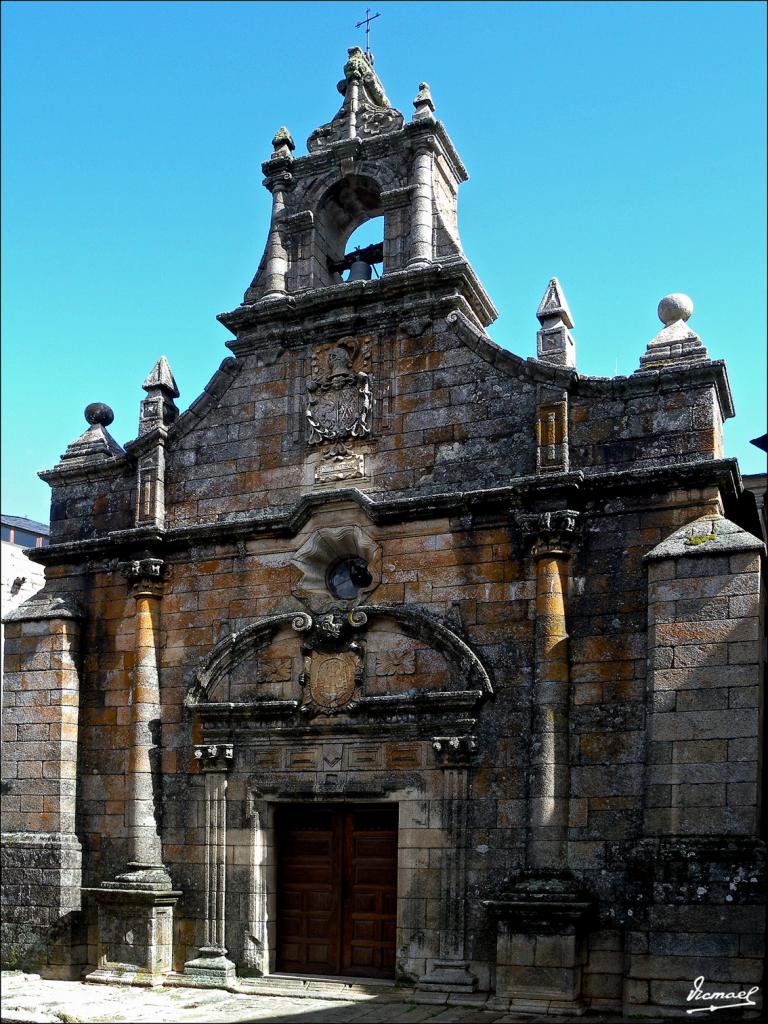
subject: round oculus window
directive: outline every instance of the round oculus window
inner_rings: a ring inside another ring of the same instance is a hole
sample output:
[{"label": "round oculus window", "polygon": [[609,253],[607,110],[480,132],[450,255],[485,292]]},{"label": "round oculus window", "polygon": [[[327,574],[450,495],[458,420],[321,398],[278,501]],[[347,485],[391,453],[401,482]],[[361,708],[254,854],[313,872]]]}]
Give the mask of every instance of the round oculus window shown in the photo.
[{"label": "round oculus window", "polygon": [[333,563],[329,569],[326,576],[327,587],[333,596],[340,600],[353,600],[359,595],[360,591],[371,584],[372,578],[366,562],[358,556],[347,556]]}]

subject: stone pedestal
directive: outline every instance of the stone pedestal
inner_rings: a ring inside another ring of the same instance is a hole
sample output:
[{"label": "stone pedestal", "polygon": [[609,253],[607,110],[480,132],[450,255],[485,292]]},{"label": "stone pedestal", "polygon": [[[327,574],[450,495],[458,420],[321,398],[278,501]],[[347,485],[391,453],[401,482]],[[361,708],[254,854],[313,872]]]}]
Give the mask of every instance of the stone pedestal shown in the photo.
[{"label": "stone pedestal", "polygon": [[418,989],[422,991],[457,992],[474,992],[477,987],[477,977],[471,973],[469,961],[452,960],[435,960],[430,970],[418,980]]},{"label": "stone pedestal", "polygon": [[495,1009],[555,1015],[581,1016],[588,1008],[582,997],[582,968],[587,956],[586,927],[593,905],[571,880],[555,878],[534,878],[523,881],[497,901],[488,901],[484,904],[497,918],[497,952],[496,997],[489,1005]]},{"label": "stone pedestal", "polygon": [[98,903],[99,956],[97,969],[86,977],[87,981],[153,986],[161,985],[172,968],[173,908],[182,892],[169,889],[162,891],[146,888],[120,887],[120,883],[103,883],[101,888],[83,890],[94,894]]}]

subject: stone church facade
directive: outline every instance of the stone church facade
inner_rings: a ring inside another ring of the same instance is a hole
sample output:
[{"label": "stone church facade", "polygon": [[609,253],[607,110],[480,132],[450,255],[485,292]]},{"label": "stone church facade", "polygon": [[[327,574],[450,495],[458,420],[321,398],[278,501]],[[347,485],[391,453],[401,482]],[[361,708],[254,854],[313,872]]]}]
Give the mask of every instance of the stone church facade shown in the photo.
[{"label": "stone church facade", "polygon": [[[485,332],[497,312],[464,255],[457,230],[457,192],[467,173],[422,84],[409,121],[391,105],[366,53],[353,48],[344,69],[341,110],[310,136],[305,157],[282,128],[262,169],[274,205],[265,253],[241,307],[218,317],[233,335],[227,356],[199,398],[182,414],[170,365],[161,357],[143,385],[138,436],[121,448],[109,433],[112,410],[97,402],[86,409],[88,428],[43,477],[52,486],[51,546],[34,554],[46,569],[46,587],[7,618],[3,733],[3,961],[103,981],[229,985],[281,974],[393,978],[422,992],[487,993],[495,1006],[572,1014],[589,1008],[651,1016],[682,1014],[694,977],[728,990],[760,985],[765,911],[759,787],[763,667],[760,642],[765,548],[735,460],[723,457],[722,426],[733,410],[726,371],[687,324],[692,307],[684,295],[661,301],[662,326],[630,377],[590,378],[577,371],[572,318],[560,284],[553,278],[538,309],[538,358],[523,360],[493,343]],[[358,225],[382,216],[384,241],[354,254],[344,248]]]}]

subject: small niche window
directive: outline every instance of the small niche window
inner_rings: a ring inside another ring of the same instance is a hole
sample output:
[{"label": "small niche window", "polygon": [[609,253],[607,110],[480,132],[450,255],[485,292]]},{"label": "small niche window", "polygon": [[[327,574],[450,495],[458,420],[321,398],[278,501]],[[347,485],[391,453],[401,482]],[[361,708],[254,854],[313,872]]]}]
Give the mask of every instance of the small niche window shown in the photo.
[{"label": "small niche window", "polygon": [[326,574],[326,580],[328,589],[333,596],[340,600],[353,600],[358,596],[361,590],[369,586],[373,580],[366,563],[360,556],[347,556],[333,563]]}]

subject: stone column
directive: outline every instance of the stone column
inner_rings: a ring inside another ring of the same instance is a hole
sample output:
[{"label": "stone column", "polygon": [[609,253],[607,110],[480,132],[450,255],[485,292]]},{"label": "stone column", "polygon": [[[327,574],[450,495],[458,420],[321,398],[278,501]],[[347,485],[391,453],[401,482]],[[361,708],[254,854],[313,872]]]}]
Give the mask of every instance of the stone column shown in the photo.
[{"label": "stone column", "polygon": [[582,994],[582,971],[586,958],[586,935],[593,903],[568,872],[568,825],[570,779],[568,734],[569,672],[567,648],[566,601],[570,551],[579,515],[567,509],[522,516],[519,521],[536,563],[536,605],[535,670],[531,712],[529,826],[527,853],[528,871],[499,899],[484,902],[497,921],[496,995],[490,1006],[496,1009],[551,1014],[580,1015],[586,1009]]},{"label": "stone column", "polygon": [[432,171],[434,140],[433,136],[427,136],[416,143],[414,166],[414,190],[412,199],[410,232],[411,244],[411,255],[406,267],[411,268],[431,265],[434,259],[433,248],[433,202]]},{"label": "stone column", "polygon": [[269,973],[270,957],[270,940],[268,924],[268,893],[269,889],[268,872],[274,869],[273,851],[268,844],[267,838],[268,804],[258,798],[253,790],[248,793],[248,805],[247,822],[250,831],[249,854],[250,863],[248,897],[248,928],[244,937],[243,955],[240,973],[249,976],[260,976]]},{"label": "stone column", "polygon": [[441,856],[441,888],[439,958],[419,981],[419,988],[453,992],[469,992],[477,988],[477,978],[470,972],[469,963],[465,958],[465,932],[466,862],[468,838],[467,823],[470,761],[478,745],[474,736],[434,737],[432,745],[443,773],[443,792],[442,815],[445,843]]},{"label": "stone column", "polygon": [[551,875],[567,870],[567,846],[570,778],[568,722],[569,694],[569,673],[566,619],[566,595],[569,566],[569,545],[576,526],[577,514],[566,510],[523,517],[523,529],[527,533],[536,565],[536,606],[535,667],[531,730],[528,865],[531,870]]},{"label": "stone column", "polygon": [[135,661],[131,694],[131,734],[127,768],[128,797],[126,803],[126,821],[128,833],[128,872],[119,876],[117,881],[149,883],[171,889],[171,881],[162,864],[162,846],[155,809],[159,796],[154,789],[159,783],[160,735],[160,696],[159,689],[158,640],[163,564],[158,558],[126,563],[123,570],[131,585],[136,603],[134,645]]},{"label": "stone column", "polygon": [[206,839],[205,890],[206,907],[204,940],[197,957],[185,964],[184,974],[194,978],[196,983],[204,983],[219,986],[228,984],[235,979],[235,964],[226,957],[225,934],[226,906],[226,807],[227,771],[232,763],[233,749],[229,744],[196,746],[194,754],[204,775],[205,793],[205,823]]},{"label": "stone column", "polygon": [[285,172],[265,179],[265,186],[271,191],[273,200],[270,231],[265,256],[263,291],[263,298],[279,298],[286,294],[286,278],[288,270],[288,257],[282,235],[283,228],[282,221],[285,210],[285,193],[292,180],[292,174]]},{"label": "stone column", "polygon": [[357,135],[357,114],[359,107],[359,93],[360,85],[358,77],[351,77],[348,82],[347,88],[349,93],[348,100],[347,139],[355,139]]},{"label": "stone column", "polygon": [[125,816],[128,846],[127,870],[93,891],[99,906],[99,967],[88,978],[95,981],[119,981],[145,985],[159,985],[172,967],[173,907],[181,893],[173,890],[171,880],[162,862],[162,844],[155,806],[159,805],[160,767],[159,619],[164,563],[155,557],[123,563],[122,568],[136,600],[134,646],[135,663],[130,696],[131,717],[129,746],[127,754]]}]

